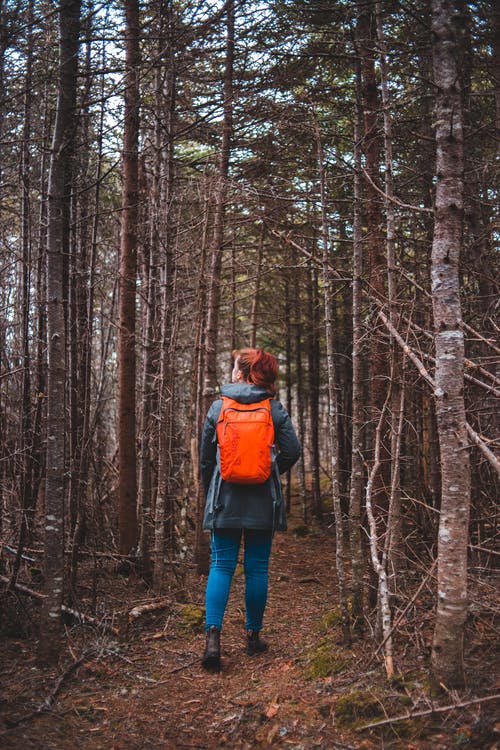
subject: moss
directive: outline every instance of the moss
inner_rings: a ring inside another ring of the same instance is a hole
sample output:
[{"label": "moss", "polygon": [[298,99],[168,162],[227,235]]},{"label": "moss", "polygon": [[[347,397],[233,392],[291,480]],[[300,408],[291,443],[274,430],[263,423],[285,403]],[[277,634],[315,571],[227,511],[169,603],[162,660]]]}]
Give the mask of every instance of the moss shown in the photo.
[{"label": "moss", "polygon": [[335,704],[335,722],[340,725],[353,726],[361,720],[383,718],[384,715],[380,701],[375,698],[373,694],[367,691],[354,691],[339,697]]},{"label": "moss", "polygon": [[342,617],[340,607],[336,607],[321,618],[320,625],[321,630],[326,632],[329,630],[342,624]]},{"label": "moss", "polygon": [[306,671],[306,678],[311,679],[319,679],[343,672],[349,666],[350,660],[349,655],[335,647],[331,642],[322,642],[308,652],[308,665]]},{"label": "moss", "polygon": [[321,632],[327,632],[333,628],[337,627],[342,625],[342,615],[340,607],[337,606],[331,610],[326,613],[321,619],[319,624],[319,628]]},{"label": "moss", "polygon": [[176,608],[179,616],[179,627],[182,629],[192,631],[192,630],[197,631],[202,629],[204,622],[205,612],[205,608],[199,605],[190,603],[188,604],[178,604]]}]

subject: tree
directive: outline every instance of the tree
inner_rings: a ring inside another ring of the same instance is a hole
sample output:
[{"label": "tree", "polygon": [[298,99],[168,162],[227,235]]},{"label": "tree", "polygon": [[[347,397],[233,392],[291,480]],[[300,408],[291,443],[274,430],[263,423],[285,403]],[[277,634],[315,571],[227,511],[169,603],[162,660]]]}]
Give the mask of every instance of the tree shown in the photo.
[{"label": "tree", "polygon": [[[233,80],[235,9],[234,0],[227,2],[227,20],[226,53],[223,87],[223,107],[222,136],[219,155],[217,192],[214,214],[214,225],[211,249],[211,269],[207,303],[207,312],[204,349],[203,407],[202,411],[205,416],[211,401],[214,397],[217,381],[217,341],[221,287],[222,256],[224,247],[224,235],[226,200],[228,188],[228,175],[233,127]],[[202,538],[203,494],[200,484],[198,500],[197,523],[197,563],[200,571],[207,571],[207,551]]]},{"label": "tree", "polygon": [[434,81],[436,88],[436,169],[437,175],[431,269],[432,294],[436,356],[435,385],[436,408],[441,461],[442,488],[438,544],[438,599],[432,651],[432,669],[434,681],[449,688],[462,686],[464,681],[463,664],[463,628],[467,611],[467,552],[470,503],[470,469],[464,398],[464,338],[461,326],[459,259],[462,242],[463,192],[463,125],[460,56],[464,7],[462,3],[454,3],[449,0],[432,0],[433,61]]},{"label": "tree", "polygon": [[64,498],[66,466],[65,461],[65,372],[66,338],[64,311],[64,258],[69,252],[68,216],[71,193],[71,175],[70,166],[74,133],[80,21],[80,0],[67,0],[59,8],[59,59],[57,108],[52,144],[48,196],[47,302],[48,368],[47,404],[47,461],[45,495],[45,548],[44,566],[47,598],[44,603],[44,637],[40,639],[40,657],[46,661],[56,658],[59,645],[58,635],[61,621],[61,609],[63,593],[63,532]]},{"label": "tree", "polygon": [[135,350],[137,247],[139,100],[139,12],[137,0],[125,0],[126,38],[125,112],[124,116],[122,217],[121,224],[119,318],[119,354],[118,434],[119,452],[119,546],[121,554],[128,555],[135,550],[138,538],[138,529],[136,507],[137,494],[136,453],[136,354]]}]

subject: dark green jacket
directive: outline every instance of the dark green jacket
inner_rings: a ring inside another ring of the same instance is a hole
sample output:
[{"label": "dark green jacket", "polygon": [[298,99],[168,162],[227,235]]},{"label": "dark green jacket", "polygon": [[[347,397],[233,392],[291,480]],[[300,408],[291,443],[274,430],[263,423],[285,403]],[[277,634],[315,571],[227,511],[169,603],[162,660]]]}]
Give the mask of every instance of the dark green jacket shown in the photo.
[{"label": "dark green jacket", "polygon": [[[262,484],[244,485],[224,481],[220,476],[216,427],[222,406],[222,399],[217,399],[210,407],[203,430],[200,449],[200,469],[206,500],[203,527],[208,530],[220,528],[240,528],[286,530],[286,517],[279,475],[291,468],[300,456],[300,445],[288,414],[280,402],[274,399],[271,400],[271,411],[275,435],[275,447],[270,478]],[[222,387],[221,394],[244,404],[255,403],[270,397],[263,387],[245,383],[234,383]]]}]

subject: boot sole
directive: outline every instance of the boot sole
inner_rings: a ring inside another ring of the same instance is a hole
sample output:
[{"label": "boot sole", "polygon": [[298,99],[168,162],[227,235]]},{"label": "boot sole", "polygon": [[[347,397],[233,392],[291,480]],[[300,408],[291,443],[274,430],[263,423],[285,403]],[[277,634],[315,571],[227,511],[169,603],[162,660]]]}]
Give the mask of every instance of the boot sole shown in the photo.
[{"label": "boot sole", "polygon": [[213,672],[220,672],[220,656],[209,656],[202,660],[202,666],[206,671]]},{"label": "boot sole", "polygon": [[261,649],[255,649],[247,647],[246,650],[246,654],[249,656],[255,656],[264,653],[268,651],[268,647]]}]

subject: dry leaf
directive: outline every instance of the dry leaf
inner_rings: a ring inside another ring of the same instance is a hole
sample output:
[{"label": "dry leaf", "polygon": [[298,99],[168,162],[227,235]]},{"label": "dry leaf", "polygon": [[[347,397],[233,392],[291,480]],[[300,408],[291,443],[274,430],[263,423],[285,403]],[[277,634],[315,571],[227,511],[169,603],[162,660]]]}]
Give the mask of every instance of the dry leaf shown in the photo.
[{"label": "dry leaf", "polygon": [[275,723],[271,729],[268,733],[266,739],[268,744],[272,744],[278,733],[280,728],[279,723]]},{"label": "dry leaf", "polygon": [[268,708],[265,715],[269,719],[275,716],[278,712],[279,708],[278,697],[276,697],[271,703]]}]

